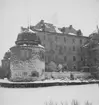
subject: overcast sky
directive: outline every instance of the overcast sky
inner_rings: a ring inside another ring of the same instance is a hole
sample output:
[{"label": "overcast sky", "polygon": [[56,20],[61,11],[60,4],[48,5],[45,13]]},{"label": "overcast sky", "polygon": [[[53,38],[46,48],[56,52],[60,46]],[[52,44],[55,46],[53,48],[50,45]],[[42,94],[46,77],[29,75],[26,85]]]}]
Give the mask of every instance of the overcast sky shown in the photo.
[{"label": "overcast sky", "polygon": [[13,46],[15,41],[17,37],[17,35],[20,31],[20,26],[26,26],[28,25],[28,21],[30,21],[31,25],[34,25],[42,19],[43,19],[47,22],[50,22],[58,26],[68,26],[72,24],[75,29],[81,29],[84,35],[87,36],[95,30],[97,23],[99,26],[99,0],[0,0],[0,43],[1,47],[0,54],[0,59],[2,59],[5,52],[12,46]]}]

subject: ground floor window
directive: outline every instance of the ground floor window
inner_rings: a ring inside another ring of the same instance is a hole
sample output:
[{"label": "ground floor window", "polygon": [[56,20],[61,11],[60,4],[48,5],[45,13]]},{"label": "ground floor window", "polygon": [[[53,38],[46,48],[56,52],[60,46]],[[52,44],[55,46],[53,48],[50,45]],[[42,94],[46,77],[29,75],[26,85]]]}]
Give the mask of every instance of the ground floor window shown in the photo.
[{"label": "ground floor window", "polygon": [[76,65],[75,66],[74,64],[73,69],[76,70]]}]

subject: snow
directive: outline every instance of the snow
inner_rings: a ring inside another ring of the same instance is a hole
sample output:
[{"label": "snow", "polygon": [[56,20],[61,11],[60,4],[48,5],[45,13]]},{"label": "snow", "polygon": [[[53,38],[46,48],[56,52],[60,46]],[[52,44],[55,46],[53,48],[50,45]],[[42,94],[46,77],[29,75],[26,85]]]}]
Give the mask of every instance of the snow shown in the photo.
[{"label": "snow", "polygon": [[43,48],[45,47],[39,44],[38,45],[38,46]]},{"label": "snow", "polygon": [[[30,82],[29,83],[47,83],[60,82],[58,83],[64,82],[69,83],[74,82],[78,82],[76,83],[81,82],[83,81],[84,82],[91,82],[89,81],[93,82],[97,82],[95,81],[99,82],[99,80],[93,80],[95,79],[91,80],[82,80],[78,79],[74,80],[71,80],[67,78],[65,79],[47,79],[42,81],[38,81]],[[3,79],[0,79],[0,83],[14,83],[10,81],[8,81],[5,77],[4,81]],[[28,83],[29,82],[13,82],[16,83],[20,84],[24,83]]]},{"label": "snow", "polygon": [[71,35],[75,35],[77,34],[71,33],[67,33]]},{"label": "snow", "polygon": [[56,26],[55,29],[57,33],[62,33]]},{"label": "snow", "polygon": [[18,89],[12,88],[14,89],[8,88],[0,88],[0,105],[45,105],[46,101],[47,102],[49,103],[51,101],[52,101],[56,103],[56,102],[60,105],[61,102],[65,103],[66,102],[69,104],[67,105],[72,105],[70,104],[73,99],[77,100],[80,104],[80,105],[84,105],[84,104],[87,100],[93,104],[91,105],[99,105],[99,85],[95,84],[92,85],[88,85],[72,86],[57,86],[53,87],[37,88],[27,88],[23,89],[23,88]]}]

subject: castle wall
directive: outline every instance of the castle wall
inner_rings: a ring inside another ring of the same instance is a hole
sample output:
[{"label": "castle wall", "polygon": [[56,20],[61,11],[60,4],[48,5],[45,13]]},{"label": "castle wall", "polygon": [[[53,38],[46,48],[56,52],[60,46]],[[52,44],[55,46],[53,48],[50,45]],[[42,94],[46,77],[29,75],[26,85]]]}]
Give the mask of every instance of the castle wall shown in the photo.
[{"label": "castle wall", "polygon": [[45,70],[45,64],[44,55],[45,57],[44,52],[44,48],[37,46],[15,46],[10,49],[11,51],[10,66],[11,72],[11,76],[10,80],[15,81],[32,81],[37,80],[41,78]]},{"label": "castle wall", "polygon": [[[41,41],[41,43],[44,47],[45,45],[46,53],[46,62],[49,63],[50,61],[54,61],[59,64],[59,63],[64,64],[65,62],[68,66],[69,70],[78,70],[80,68],[78,64],[80,61],[81,63],[82,51],[81,46],[85,44],[84,43],[89,39],[87,37],[81,36],[72,35],[64,34],[55,33],[43,32],[39,32],[36,34],[40,37]],[[74,62],[73,57],[74,55],[76,59]],[[74,66],[76,66],[76,69],[74,69]],[[73,48],[73,47],[75,47],[74,51]]]}]

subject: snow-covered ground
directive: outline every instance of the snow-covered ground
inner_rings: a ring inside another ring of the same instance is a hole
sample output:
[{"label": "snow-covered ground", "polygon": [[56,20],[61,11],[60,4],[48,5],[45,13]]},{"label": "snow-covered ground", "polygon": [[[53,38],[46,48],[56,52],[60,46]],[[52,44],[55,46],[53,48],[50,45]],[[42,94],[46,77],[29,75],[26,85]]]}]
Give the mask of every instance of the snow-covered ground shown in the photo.
[{"label": "snow-covered ground", "polygon": [[86,105],[84,104],[87,100],[94,105],[99,105],[99,85],[97,84],[92,84],[90,85],[91,84],[87,85],[71,86],[59,86],[51,87],[35,88],[16,88],[18,89],[14,88],[13,89],[11,88],[1,88],[0,86],[0,105],[45,105],[46,102],[54,101],[52,102],[56,103],[57,101],[58,105],[60,105],[61,102],[65,103],[66,102],[69,104],[67,105],[71,105],[71,101],[74,99],[78,101],[80,104],[81,105]]}]

